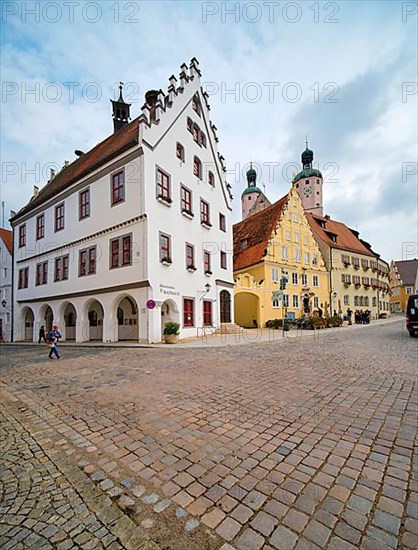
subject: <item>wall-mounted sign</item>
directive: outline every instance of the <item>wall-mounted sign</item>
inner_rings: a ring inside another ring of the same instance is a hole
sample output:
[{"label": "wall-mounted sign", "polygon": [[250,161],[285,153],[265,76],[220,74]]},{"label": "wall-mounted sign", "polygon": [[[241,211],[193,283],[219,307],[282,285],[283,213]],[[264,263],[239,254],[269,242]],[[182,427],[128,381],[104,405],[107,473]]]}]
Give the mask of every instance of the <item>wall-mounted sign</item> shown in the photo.
[{"label": "wall-mounted sign", "polygon": [[153,300],[151,299],[146,302],[146,306],[147,308],[152,310],[153,309],[156,307],[156,302]]},{"label": "wall-mounted sign", "polygon": [[176,290],[174,286],[160,284],[160,291],[162,294],[174,296],[179,296],[180,294],[180,292]]}]

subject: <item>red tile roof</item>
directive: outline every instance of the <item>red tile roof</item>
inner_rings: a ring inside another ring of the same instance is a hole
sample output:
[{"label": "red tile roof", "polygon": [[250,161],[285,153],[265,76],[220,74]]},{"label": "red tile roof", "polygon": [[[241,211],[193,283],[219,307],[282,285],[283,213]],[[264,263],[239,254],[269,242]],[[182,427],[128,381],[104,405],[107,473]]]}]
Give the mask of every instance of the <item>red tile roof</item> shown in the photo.
[{"label": "red tile roof", "polygon": [[136,118],[122,129],[118,132],[113,134],[63,169],[41,189],[39,193],[28,202],[17,214],[13,219],[29,212],[37,206],[41,204],[67,188],[81,178],[90,173],[128,149],[136,145],[139,140],[139,118]]},{"label": "red tile roof", "polygon": [[286,195],[267,208],[249,217],[233,226],[234,250],[234,270],[238,270],[261,262],[266,253],[268,242],[283,210],[288,200],[288,195]]},{"label": "red tile roof", "polygon": [[[365,245],[358,237],[358,233],[344,224],[328,217],[322,217],[309,213],[305,213],[311,228],[315,235],[322,241],[330,247],[348,251],[369,256],[376,257],[372,250]],[[333,241],[330,234],[336,235],[337,241]],[[325,223],[325,228],[320,225]]]},{"label": "red tile roof", "polygon": [[12,254],[13,248],[13,233],[12,231],[0,228],[0,237],[3,241],[10,254]]},{"label": "red tile roof", "polygon": [[397,267],[398,273],[402,282],[400,283],[403,285],[411,286],[415,285],[417,275],[418,265],[418,259],[413,259],[411,260],[394,261],[395,266]]}]

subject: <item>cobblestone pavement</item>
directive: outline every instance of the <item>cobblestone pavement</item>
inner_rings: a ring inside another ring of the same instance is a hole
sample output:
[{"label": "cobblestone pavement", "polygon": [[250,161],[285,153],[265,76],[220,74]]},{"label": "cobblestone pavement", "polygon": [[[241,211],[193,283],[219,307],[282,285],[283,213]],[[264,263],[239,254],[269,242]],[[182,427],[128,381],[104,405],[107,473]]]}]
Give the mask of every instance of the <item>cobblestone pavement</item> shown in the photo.
[{"label": "cobblestone pavement", "polygon": [[0,509],[0,544],[2,548],[144,548],[229,550],[354,549],[416,548],[418,543],[418,498],[415,451],[418,403],[416,380],[418,340],[409,338],[401,321],[353,331],[338,330],[280,344],[267,342],[220,348],[114,349],[64,348],[61,361],[47,361],[45,346],[2,346],[2,501]]}]

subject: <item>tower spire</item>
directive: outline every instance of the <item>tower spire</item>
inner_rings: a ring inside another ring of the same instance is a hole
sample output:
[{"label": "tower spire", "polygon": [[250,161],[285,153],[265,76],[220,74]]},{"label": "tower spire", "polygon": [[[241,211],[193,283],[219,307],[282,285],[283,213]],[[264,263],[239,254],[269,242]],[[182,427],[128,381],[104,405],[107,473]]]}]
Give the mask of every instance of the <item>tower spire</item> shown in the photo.
[{"label": "tower spire", "polygon": [[122,91],[124,84],[123,82],[119,82],[119,97],[117,101],[111,100],[113,113],[114,133],[118,132],[121,129],[127,124],[129,123],[130,115],[130,108],[131,104],[126,103],[123,97]]}]

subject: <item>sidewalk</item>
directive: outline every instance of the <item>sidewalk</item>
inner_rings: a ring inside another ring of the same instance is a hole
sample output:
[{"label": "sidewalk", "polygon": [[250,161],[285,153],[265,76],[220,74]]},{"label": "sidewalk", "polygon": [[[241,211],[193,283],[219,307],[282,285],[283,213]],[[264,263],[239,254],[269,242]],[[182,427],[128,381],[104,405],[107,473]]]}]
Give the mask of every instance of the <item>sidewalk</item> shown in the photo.
[{"label": "sidewalk", "polygon": [[[181,340],[175,346],[162,343],[152,344],[129,342],[115,342],[111,343],[95,342],[85,342],[81,343],[71,342],[61,342],[59,347],[86,348],[151,348],[178,349],[191,348],[222,347],[251,344],[259,342],[273,342],[277,343],[293,341],[294,342],[310,337],[317,338],[329,338],[340,333],[355,330],[367,330],[371,328],[397,322],[404,322],[404,316],[397,315],[393,315],[388,319],[381,319],[373,321],[368,325],[355,325],[316,330],[305,330],[295,329],[283,334],[281,329],[243,329],[236,333],[219,335],[212,334]],[[38,345],[31,342],[19,342],[15,343],[6,343],[2,346],[29,346]]]}]

